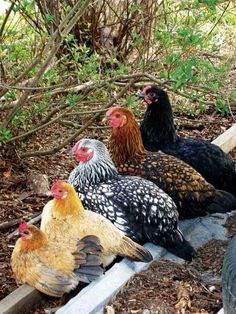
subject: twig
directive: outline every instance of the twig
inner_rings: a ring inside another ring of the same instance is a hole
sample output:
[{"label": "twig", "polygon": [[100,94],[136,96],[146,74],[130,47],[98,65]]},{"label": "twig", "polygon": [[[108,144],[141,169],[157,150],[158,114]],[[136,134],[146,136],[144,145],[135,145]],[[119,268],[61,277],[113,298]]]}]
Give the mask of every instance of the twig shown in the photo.
[{"label": "twig", "polygon": [[[22,219],[27,219],[29,218],[28,215],[24,215],[23,217],[19,219],[15,219],[7,222],[4,222],[0,224],[0,230],[8,229],[9,228],[15,225],[19,224]],[[34,214],[31,216],[33,217],[32,219],[37,216],[38,216],[38,213]]]},{"label": "twig", "polygon": [[[191,123],[201,123],[208,124],[206,123],[211,124],[217,124],[217,125],[221,122],[217,121],[212,121],[201,119],[195,119],[194,117],[194,120],[191,120]],[[183,117],[176,117],[173,119],[178,121],[179,120],[187,121],[190,119]]]},{"label": "twig", "polygon": [[[48,66],[51,61],[58,50],[60,46],[59,43],[54,43],[53,47],[50,53],[41,67],[35,76],[30,85],[32,87],[36,85]],[[10,122],[13,118],[20,107],[27,101],[28,97],[32,91],[30,90],[26,90],[19,99],[15,105],[9,113],[2,125],[2,127],[7,127]]]},{"label": "twig", "polygon": [[67,83],[66,81],[65,83],[51,86],[45,87],[36,87],[20,86],[16,86],[4,84],[0,83],[0,87],[2,87],[2,88],[10,90],[10,89],[23,90],[32,90],[30,91],[39,90],[48,90],[57,88],[66,87]]},{"label": "twig", "polygon": [[[26,68],[26,70],[13,81],[12,84],[17,84],[19,82],[39,63],[42,57],[42,53],[39,53],[35,58],[31,64]],[[0,91],[0,98],[5,94],[8,90],[9,89],[5,88]]]},{"label": "twig", "polygon": [[[59,120],[63,117],[67,115],[73,108],[74,107],[70,107],[66,110],[60,115],[54,119],[50,121],[48,121],[57,111],[56,109],[47,117],[36,127],[23,134],[13,137],[5,142],[7,142],[7,143],[15,141],[20,139],[25,138],[48,126],[53,123],[54,123]],[[96,82],[90,81],[83,84],[78,85],[74,87],[77,91],[81,91],[86,90],[87,92],[83,98],[79,101],[82,101],[92,89],[96,87]],[[107,80],[102,81],[99,83],[99,87],[100,87],[108,83],[114,82],[112,81],[114,80],[124,78],[137,78],[143,75],[141,74],[134,74],[130,75],[127,75],[121,76]],[[101,109],[94,112],[100,113],[105,112],[106,108],[105,109]],[[46,124],[45,122],[46,119]]]},{"label": "twig", "polygon": [[[41,216],[41,214],[33,218],[26,223],[30,224],[36,224],[39,220],[40,222]],[[7,237],[9,240],[11,239],[17,234],[18,230],[13,231],[15,232],[10,233]]]},{"label": "twig", "polygon": [[[198,102],[199,101],[196,97],[195,99],[191,94],[184,93],[177,90],[175,90],[168,85],[160,79],[159,79],[154,76],[149,74],[149,73],[145,73],[143,74],[151,80],[159,84],[159,85],[163,86],[167,89],[181,96],[189,99],[193,99]],[[206,105],[214,105],[214,102],[209,102],[201,100],[201,103],[204,103]]]},{"label": "twig", "polygon": [[[9,228],[17,224],[20,224],[18,223],[22,220],[20,219],[15,219],[8,222],[5,222],[0,224],[0,230],[8,229]],[[24,219],[28,217],[24,216],[21,218],[25,218]]]},{"label": "twig", "polygon": [[[65,116],[69,116],[80,115],[95,114],[93,113],[103,112],[107,111],[106,107],[104,110],[104,108],[102,109],[97,109],[88,111],[76,112],[66,114]],[[124,85],[126,85],[125,83]]]},{"label": "twig", "polygon": [[[7,143],[18,140],[24,138],[28,137],[28,136],[33,134],[40,130],[45,128],[51,124],[54,123],[59,120],[63,117],[66,116],[64,115],[73,109],[73,107],[72,106],[68,108],[61,114],[55,118],[50,121],[49,121],[52,116],[60,110],[68,106],[66,105],[62,105],[61,107],[56,109],[56,108],[43,120],[41,124],[34,128],[23,134],[21,134],[12,138],[5,142],[7,142]],[[88,91],[82,98],[81,101],[87,97],[87,96]]]},{"label": "twig", "polygon": [[[76,3],[66,16],[48,42],[44,49],[43,54],[48,55],[47,57],[33,79],[29,87],[33,87],[37,85],[38,82],[44,73],[59,49],[62,42],[63,42],[64,38],[70,31],[79,18],[80,18],[89,4],[89,0],[83,0],[76,2]],[[9,113],[6,118],[4,122],[2,123],[2,127],[7,127],[15,115],[17,111],[28,99],[28,97],[32,91],[26,89],[22,94],[18,101]]]},{"label": "twig", "polygon": [[[70,126],[77,129],[83,127],[83,125],[75,123],[71,121],[63,120],[61,120],[60,123],[64,124],[62,125]],[[88,129],[107,129],[111,127],[108,126],[88,126]]]},{"label": "twig", "polygon": [[4,19],[2,23],[2,24],[0,31],[0,38],[2,38],[3,32],[8,19],[14,7],[15,3],[11,3],[11,5],[7,11]]},{"label": "twig", "polygon": [[[160,86],[164,87],[168,90],[174,92],[174,93],[186,98],[194,99],[196,102],[200,101],[200,102],[211,106],[215,104],[214,102],[205,101],[196,99],[191,95],[190,94],[177,91],[170,87],[170,83],[174,83],[177,81],[172,79],[165,80],[165,81],[155,76],[145,72],[144,73],[140,73],[134,74],[132,75],[140,78],[139,82],[140,81],[147,83],[145,84],[153,82],[157,83]],[[187,82],[185,85],[189,88],[193,90],[207,94],[215,97],[219,95],[222,95],[222,93],[215,91],[214,91],[208,87],[203,85],[194,86]],[[123,82],[117,82],[118,79],[112,83],[119,86],[123,86],[126,84]],[[144,87],[143,86],[143,84],[139,83],[135,83],[134,86],[138,88]],[[122,76],[124,77],[119,79],[125,79],[129,79],[129,76]],[[234,101],[234,99],[229,97],[229,101]],[[145,77],[148,78],[149,82],[145,81]]]},{"label": "twig", "polygon": [[236,121],[236,120],[232,111],[229,100],[229,97],[226,97],[226,99],[229,111],[232,118],[235,123]]},{"label": "twig", "polygon": [[[101,115],[101,112],[97,112],[92,118],[88,120],[86,124],[71,136],[64,141],[63,143],[56,147],[47,150],[33,151],[21,154],[22,158],[26,157],[41,156],[50,155],[55,153],[59,151],[64,147],[69,144],[76,138]],[[133,80],[127,84],[119,93],[115,98],[106,104],[103,108],[103,109],[108,108],[114,104],[117,100],[123,96],[132,85],[135,81],[136,80]]]},{"label": "twig", "polygon": [[221,15],[211,29],[207,35],[206,37],[205,35],[205,39],[209,37],[209,36],[213,31],[217,25],[218,24],[225,13],[231,2],[231,0],[229,0],[223,11]]}]

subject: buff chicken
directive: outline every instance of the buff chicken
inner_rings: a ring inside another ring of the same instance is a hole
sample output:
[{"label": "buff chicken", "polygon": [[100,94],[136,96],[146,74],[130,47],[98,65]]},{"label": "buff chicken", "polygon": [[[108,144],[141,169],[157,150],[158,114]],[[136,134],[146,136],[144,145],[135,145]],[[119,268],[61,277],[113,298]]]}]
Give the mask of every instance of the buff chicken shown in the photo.
[{"label": "buff chicken", "polygon": [[18,282],[24,284],[28,284],[34,287],[38,290],[50,296],[61,297],[64,293],[68,293],[76,287],[80,281],[88,283],[98,278],[103,272],[101,266],[101,247],[99,239],[95,236],[88,236],[76,241],[75,248],[72,253],[66,246],[62,246],[60,242],[56,243],[51,243],[46,234],[35,226],[22,222],[19,227],[19,231],[20,237],[17,241],[12,254],[11,261],[12,269]]}]

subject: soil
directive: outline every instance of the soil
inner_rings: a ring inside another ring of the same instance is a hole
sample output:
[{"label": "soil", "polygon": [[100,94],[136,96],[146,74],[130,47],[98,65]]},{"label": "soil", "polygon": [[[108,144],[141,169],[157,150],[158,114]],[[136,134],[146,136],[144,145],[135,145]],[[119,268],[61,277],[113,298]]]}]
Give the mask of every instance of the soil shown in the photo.
[{"label": "soil", "polygon": [[[152,263],[148,270],[135,275],[130,280],[123,289],[116,297],[111,304],[116,313],[124,314],[128,313],[147,314],[177,313],[178,305],[186,309],[185,313],[217,313],[222,306],[221,294],[220,273],[223,261],[223,257],[227,246],[227,241],[213,240],[208,243],[198,250],[197,256],[193,262],[180,265],[166,260],[162,260]],[[184,299],[189,301],[182,304],[181,295],[183,300],[184,293]]]},{"label": "soil", "polygon": [[[181,282],[184,286],[184,292],[188,291],[191,304],[185,313],[215,313],[222,307],[220,279],[220,272],[227,241],[214,241],[199,249],[197,258],[190,264],[179,265],[163,260],[153,263],[150,269],[137,275],[129,281],[122,292],[118,294],[112,305],[117,313],[176,313],[175,307],[179,300],[177,294],[180,288]],[[38,158],[19,159],[15,151],[14,145],[2,148],[2,158],[0,155],[0,174],[2,179],[0,184],[0,244],[1,248],[0,255],[0,276],[1,280],[0,299],[12,292],[17,286],[10,267],[10,258],[16,238],[8,236],[17,228],[17,223],[10,227],[2,229],[1,224],[7,222],[24,217],[27,221],[36,216],[40,213],[45,203],[49,200],[48,196],[35,193],[29,183],[28,178],[32,174],[36,177],[40,174],[46,174],[50,184],[55,179],[66,179],[76,164],[69,152],[69,146],[57,154]],[[233,121],[231,117],[222,117],[209,108],[205,114],[199,113],[196,120],[175,109],[176,122],[179,134],[189,136],[203,137],[211,141],[232,125]],[[53,125],[29,138],[22,146],[21,150],[35,150],[49,146],[56,141],[58,137],[68,136],[75,131],[62,126]],[[29,313],[45,313],[45,310],[63,305],[71,296],[71,294],[59,300],[47,298]],[[95,128],[83,132],[83,137],[103,139],[108,137],[108,130],[99,128],[99,133]],[[231,235],[236,232],[235,219],[228,223],[229,233]],[[236,162],[236,149],[230,153]],[[99,119],[95,124],[103,125]],[[82,288],[80,286],[76,291]]]}]

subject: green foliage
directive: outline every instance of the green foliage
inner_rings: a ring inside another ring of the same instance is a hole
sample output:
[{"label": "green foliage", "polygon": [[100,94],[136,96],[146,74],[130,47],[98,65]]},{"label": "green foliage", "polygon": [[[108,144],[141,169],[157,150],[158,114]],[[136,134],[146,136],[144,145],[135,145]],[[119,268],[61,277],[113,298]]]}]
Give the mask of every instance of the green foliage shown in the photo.
[{"label": "green foliage", "polygon": [[202,4],[206,4],[205,5],[212,9],[216,9],[216,6],[225,1],[219,0],[199,0],[198,2]]},{"label": "green foliage", "polygon": [[180,44],[185,48],[187,48],[189,46],[196,46],[199,44],[201,45],[203,41],[204,37],[201,31],[199,30],[195,31],[193,28],[187,27],[184,27],[177,29],[177,39],[179,43]]},{"label": "green foliage", "polygon": [[0,142],[4,142],[12,138],[12,134],[10,129],[6,128],[1,128],[0,126]]},{"label": "green foliage", "polygon": [[[227,81],[229,66],[225,60],[208,57],[214,54],[220,54],[225,41],[230,47],[236,44],[236,39],[234,35],[236,20],[234,15],[226,10],[227,3],[221,0],[185,0],[181,1],[167,0],[160,5],[153,2],[156,12],[149,16],[145,10],[145,1],[140,3],[128,1],[126,10],[122,13],[118,10],[119,20],[109,22],[120,37],[119,28],[122,23],[126,25],[123,41],[108,52],[102,45],[97,32],[97,37],[91,40],[91,21],[86,21],[86,15],[77,28],[79,35],[75,32],[71,32],[65,39],[63,45],[60,49],[57,61],[53,67],[45,73],[39,85],[47,87],[60,84],[71,78],[78,84],[92,80],[98,83],[98,89],[88,96],[88,100],[92,105],[110,100],[113,92],[121,89],[111,83],[99,89],[100,82],[117,76],[144,71],[157,76],[161,79],[166,80],[173,89],[189,95],[189,103],[194,102],[194,105],[179,107],[182,112],[192,117],[196,115],[196,111],[204,112],[206,108],[205,102],[215,100],[215,110],[222,115],[228,114],[229,110],[227,102],[223,97],[211,97],[210,90],[198,92],[188,86],[203,86],[211,90],[213,95],[218,95]],[[23,0],[14,6],[14,10],[6,26],[5,31],[1,40],[0,53],[1,60],[10,83],[21,74],[39,52],[48,40],[45,24],[50,26],[56,17],[49,11],[42,18],[34,0]],[[0,129],[0,140],[5,141],[9,139],[20,130],[27,130],[53,109],[52,102],[76,107],[81,100],[79,93],[71,93],[58,97],[48,91],[44,93],[42,99],[30,103],[29,111],[25,105],[22,110],[18,111],[8,129]],[[135,96],[129,96],[125,95],[122,100],[125,106],[131,107],[138,117],[141,113]],[[9,102],[18,98],[21,92],[17,90],[9,90],[4,96]],[[109,21],[108,6],[106,15],[98,17],[94,26],[96,30],[103,26],[101,21]],[[25,15],[35,19],[42,29],[35,31],[33,23],[25,20]],[[61,1],[59,9],[65,5],[63,13],[69,12],[70,6]],[[39,68],[35,67],[25,79],[32,78]],[[236,93],[232,93],[231,97],[236,100]],[[4,17],[0,17],[1,23]]]},{"label": "green foliage", "polygon": [[6,99],[9,100],[15,100],[16,99],[16,95],[17,95],[15,90],[8,90],[8,91],[5,96]]},{"label": "green foliage", "polygon": [[219,113],[223,116],[229,113],[229,108],[226,102],[220,99],[217,99],[215,102],[215,107]]},{"label": "green foliage", "polygon": [[141,116],[141,112],[139,107],[137,105],[137,97],[135,96],[127,96],[124,101],[125,106],[132,109],[132,110],[137,117],[140,117]]},{"label": "green foliage", "polygon": [[80,94],[68,94],[68,95],[65,102],[70,106],[76,106],[80,101],[82,97]]},{"label": "green foliage", "polygon": [[187,82],[192,82],[196,81],[195,76],[193,71],[193,67],[197,64],[196,63],[194,58],[191,58],[185,62],[181,61],[178,62],[178,66],[176,66],[175,70],[170,74],[170,78],[171,78],[177,81],[173,83],[173,88],[176,90],[182,86]]},{"label": "green foliage", "polygon": [[25,130],[30,124],[30,113],[27,111],[23,110],[19,110],[16,114],[11,122],[11,127],[12,125],[13,129],[15,128],[21,128]]},{"label": "green foliage", "polygon": [[36,117],[42,117],[45,112],[46,112],[52,107],[50,106],[48,100],[47,102],[47,98],[43,100],[44,101],[38,102],[33,104],[33,116]]}]

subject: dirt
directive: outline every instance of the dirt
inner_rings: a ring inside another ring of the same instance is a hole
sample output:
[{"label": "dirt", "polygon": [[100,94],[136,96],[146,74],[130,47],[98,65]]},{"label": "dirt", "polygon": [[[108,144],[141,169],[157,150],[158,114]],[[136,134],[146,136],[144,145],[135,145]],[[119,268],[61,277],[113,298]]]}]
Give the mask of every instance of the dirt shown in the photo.
[{"label": "dirt", "polygon": [[[166,260],[162,260],[157,262],[153,262],[147,271],[137,274],[128,282],[123,291],[119,293],[111,304],[115,311],[115,313],[125,314],[132,313],[142,314],[143,313],[151,314],[158,313],[176,313],[177,311],[178,303],[181,297],[177,294],[181,294],[181,286],[186,286],[185,296],[188,300],[186,307],[186,314],[191,313],[216,313],[218,309],[222,307],[220,284],[209,284],[207,280],[203,280],[203,272],[198,272],[194,264],[188,264],[180,265]],[[199,259],[202,265],[200,266],[208,268],[208,265],[204,265],[205,261],[201,260],[201,256],[195,260]],[[222,243],[210,243],[219,245],[219,250],[222,254]],[[205,249],[210,249],[206,245]]]},{"label": "dirt", "polygon": [[[215,313],[222,306],[220,284],[219,278],[223,257],[227,243],[223,241],[209,243],[198,251],[198,256],[191,264],[177,265],[167,261],[155,262],[148,271],[135,276],[118,296],[112,304],[117,313],[173,313],[174,306],[178,303],[177,294],[179,282],[189,283],[191,306],[185,313]],[[76,164],[69,152],[69,146],[59,153],[51,156],[29,158],[25,160],[19,160],[12,144],[10,152],[3,148],[4,156],[0,160],[0,174],[2,179],[0,185],[0,224],[24,217],[27,221],[41,212],[44,204],[50,199],[46,196],[30,195],[24,198],[26,192],[31,192],[27,179],[31,173],[47,174],[50,183],[57,178],[66,179]],[[233,124],[232,117],[223,118],[209,109],[206,114],[198,114],[196,120],[183,113],[175,112],[178,131],[181,135],[192,136],[201,136],[211,141]],[[4,229],[0,229],[0,245],[2,249],[0,253],[0,276],[1,280],[0,299],[12,292],[17,286],[10,267],[10,258],[16,238],[7,239],[9,235],[16,229],[17,225]],[[47,129],[28,139],[22,150],[39,149],[49,145],[64,133],[68,136],[75,131],[64,127],[54,125]],[[58,300],[47,298],[30,313],[45,313],[44,309],[60,306],[66,302],[72,296],[70,295]],[[98,131],[93,129],[83,133],[83,137],[103,139],[109,134],[106,129]],[[236,232],[235,219],[227,225],[231,234]],[[230,153],[236,162],[236,149]],[[146,308],[150,312],[143,312]],[[216,280],[211,283],[212,277]],[[101,121],[96,122],[102,125]]]}]

